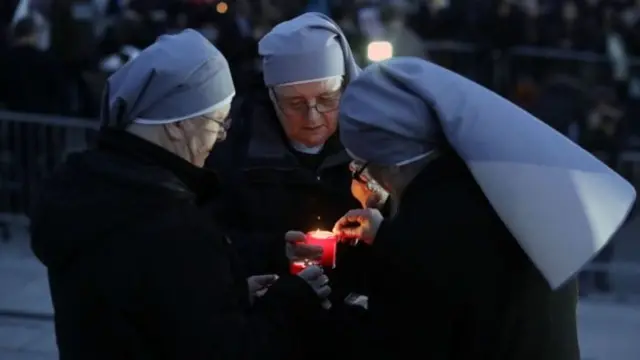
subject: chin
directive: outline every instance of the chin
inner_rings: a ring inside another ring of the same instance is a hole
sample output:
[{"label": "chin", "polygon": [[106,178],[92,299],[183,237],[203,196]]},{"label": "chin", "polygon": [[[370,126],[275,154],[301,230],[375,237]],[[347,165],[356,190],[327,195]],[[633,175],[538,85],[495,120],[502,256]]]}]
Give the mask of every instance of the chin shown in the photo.
[{"label": "chin", "polygon": [[294,140],[308,147],[314,147],[319,146],[325,144],[328,139],[328,138],[332,135],[325,131],[323,131],[316,134],[309,136],[296,140]]}]

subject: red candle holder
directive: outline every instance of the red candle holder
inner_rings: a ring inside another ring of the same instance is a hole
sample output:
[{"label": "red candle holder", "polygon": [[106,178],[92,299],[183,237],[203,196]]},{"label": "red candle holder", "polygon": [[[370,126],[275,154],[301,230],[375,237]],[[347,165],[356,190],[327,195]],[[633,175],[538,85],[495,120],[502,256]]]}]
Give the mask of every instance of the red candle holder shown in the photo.
[{"label": "red candle holder", "polygon": [[300,272],[305,268],[312,265],[317,265],[329,268],[334,268],[335,266],[336,251],[338,239],[337,235],[329,231],[316,230],[306,234],[305,239],[305,244],[317,246],[321,247],[323,251],[320,259],[316,260],[295,261],[291,263],[290,270],[292,274],[296,274]]},{"label": "red candle holder", "polygon": [[294,275],[296,275],[309,266],[316,265],[317,263],[313,261],[309,260],[306,260],[302,261],[295,261],[291,262],[290,267],[290,273]]},{"label": "red candle holder", "polygon": [[337,244],[338,240],[338,236],[332,232],[328,231],[316,230],[317,231],[308,232],[306,235],[306,239],[305,244],[312,245],[321,247],[323,251],[322,256],[318,261],[318,264],[324,267],[331,268],[335,268],[335,257]]}]

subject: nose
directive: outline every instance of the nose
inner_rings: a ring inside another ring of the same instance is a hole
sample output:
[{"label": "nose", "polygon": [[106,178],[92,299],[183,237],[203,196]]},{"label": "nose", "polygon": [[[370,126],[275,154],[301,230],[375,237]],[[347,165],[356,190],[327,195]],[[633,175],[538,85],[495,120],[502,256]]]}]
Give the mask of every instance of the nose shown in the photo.
[{"label": "nose", "polygon": [[308,122],[312,124],[316,124],[320,122],[322,119],[322,114],[314,107],[310,107],[309,110],[307,117]]}]

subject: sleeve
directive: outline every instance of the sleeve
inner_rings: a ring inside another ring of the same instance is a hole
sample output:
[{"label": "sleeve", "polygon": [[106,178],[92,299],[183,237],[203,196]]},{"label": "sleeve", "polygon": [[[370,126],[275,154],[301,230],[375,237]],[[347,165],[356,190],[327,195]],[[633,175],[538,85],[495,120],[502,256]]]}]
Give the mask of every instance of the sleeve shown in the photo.
[{"label": "sleeve", "polygon": [[[372,288],[368,305],[369,325],[365,330],[366,335],[362,337],[362,348],[368,349],[372,356],[392,356],[389,347],[379,344],[403,344],[413,341],[421,341],[424,348],[429,350],[426,357],[432,359],[445,359],[451,357],[450,345],[454,335],[455,304],[451,295],[451,289],[447,289],[446,284],[454,279],[448,276],[449,267],[441,261],[432,259],[439,256],[454,260],[434,246],[432,253],[421,256],[423,250],[416,246],[411,246],[410,243],[424,240],[414,238],[425,231],[420,223],[410,224],[403,222],[402,226],[406,227],[401,235],[397,230],[396,224],[385,220],[380,228],[372,247],[374,253],[371,266],[371,273],[375,283]],[[391,332],[387,329],[404,329],[411,324],[422,324],[422,333],[430,335],[417,337],[405,331]],[[421,309],[413,313],[411,319],[407,319],[408,312],[400,309],[410,308],[418,305]],[[433,232],[429,229],[430,238],[428,243],[440,241],[438,231]],[[457,261],[452,261],[451,265],[455,265]]]},{"label": "sleeve", "polygon": [[248,305],[248,290],[245,278],[234,274],[233,254],[225,240],[205,236],[196,229],[186,229],[163,230],[154,240],[154,253],[150,260],[145,260],[144,285],[140,293],[144,296],[145,329],[164,358],[203,359],[263,359],[290,358],[291,353],[302,340],[298,335],[305,334],[305,329],[320,318],[323,312],[315,292],[298,276],[286,276],[277,281],[252,309]]},{"label": "sleeve", "polygon": [[385,202],[381,205],[379,209],[384,218],[389,218],[391,215],[392,211],[392,201],[390,195]]}]

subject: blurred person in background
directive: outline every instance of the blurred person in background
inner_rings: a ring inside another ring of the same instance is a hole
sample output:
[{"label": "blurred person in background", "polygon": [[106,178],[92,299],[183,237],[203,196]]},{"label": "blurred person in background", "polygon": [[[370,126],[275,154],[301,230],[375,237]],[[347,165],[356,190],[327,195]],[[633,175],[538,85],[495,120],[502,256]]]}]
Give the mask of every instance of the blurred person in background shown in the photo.
[{"label": "blurred person in background", "polygon": [[407,16],[405,8],[403,4],[391,4],[383,8],[381,15],[385,30],[385,40],[389,41],[393,47],[393,56],[410,56],[422,58],[426,58],[426,52],[424,42],[412,29],[405,25]]},{"label": "blurred person in background", "polygon": [[65,66],[70,75],[76,80],[80,78],[82,71],[89,69],[95,62],[97,56],[98,42],[97,34],[94,32],[97,12],[92,2],[83,0],[52,0],[51,7],[51,22],[52,26],[51,39],[51,43],[52,51],[58,56]]},{"label": "blurred person in background", "polygon": [[63,66],[55,55],[41,48],[40,37],[41,28],[33,17],[27,17],[18,21],[11,31],[10,46],[0,59],[0,103],[3,103],[8,110],[22,112],[63,115],[68,115],[71,107],[70,92],[71,84]]},{"label": "blurred person in background", "polygon": [[361,32],[356,21],[357,15],[357,10],[354,6],[344,5],[332,9],[332,17],[343,32],[353,51],[353,54],[356,62],[360,64],[366,62],[366,55],[367,39]]},{"label": "blurred person in background", "polygon": [[[583,128],[586,115],[588,108],[588,97],[584,90],[584,85],[577,79],[557,72],[553,72],[544,78],[540,87],[539,95],[534,101],[530,110],[533,114],[548,125],[564,135],[569,135],[573,126],[577,126],[578,130]],[[572,134],[571,138],[577,142],[577,134]]]},{"label": "blurred person in background", "polygon": [[624,110],[620,107],[620,103],[613,89],[605,87],[600,87],[595,89],[592,95],[593,103],[587,114],[584,130],[581,134],[580,144],[590,151],[600,156],[603,161],[613,168],[617,168],[618,164],[619,155],[626,136],[626,122],[624,116]]},{"label": "blurred person in background", "polygon": [[604,8],[605,13],[603,16],[602,30],[601,34],[612,71],[612,79],[615,83],[617,97],[625,103],[628,99],[628,92],[631,68],[630,63],[628,45],[624,38],[625,34],[625,29],[619,16],[613,12],[612,8]]},{"label": "blurred person in background", "polygon": [[421,38],[428,41],[441,40],[449,40],[455,32],[455,28],[459,23],[460,20],[449,6],[448,1],[421,0],[418,4],[418,6],[412,14],[407,19],[407,24],[419,34]]},{"label": "blurred person in background", "polygon": [[[626,127],[626,121],[623,109],[619,107],[619,102],[613,89],[601,87],[596,89],[593,94],[593,105],[588,111],[584,128],[580,135],[579,142],[583,147],[591,152],[612,168],[619,169],[619,158],[626,141],[627,134]],[[588,282],[590,273],[585,273],[582,278],[584,286],[581,287],[581,292],[586,295],[593,290],[600,293],[610,293],[612,289],[609,272],[605,269],[598,269],[591,272],[593,283]],[[605,267],[611,263],[615,249],[615,244],[611,241],[592,261],[598,266]]]},{"label": "blurred person in background", "polygon": [[[494,0],[489,14],[485,16],[481,24],[481,28],[488,41],[494,48],[503,49],[513,46],[520,45],[523,41],[526,34],[527,16],[522,7],[509,0]],[[511,29],[506,32],[505,29]]]},{"label": "blurred person in background", "polygon": [[[350,47],[339,27],[327,16],[317,13],[307,13],[276,26],[260,40],[259,51],[262,59],[265,88],[241,100],[239,108],[232,113],[234,124],[225,143],[214,151],[208,161],[209,166],[221,175],[224,195],[228,198],[221,206],[218,217],[229,231],[231,240],[238,249],[245,263],[247,275],[270,273],[282,274],[289,272],[289,260],[319,257],[321,249],[304,245],[304,232],[320,229],[329,230],[344,211],[360,204],[349,191],[352,180],[348,165],[350,160],[337,138],[337,110],[343,88],[361,72],[354,61]],[[331,274],[334,303],[341,303],[349,291],[364,293],[365,282],[359,270],[367,249],[366,245],[351,246],[346,245],[339,247],[335,273]],[[281,249],[287,241],[290,250],[288,254]]]},{"label": "blurred person in background", "polygon": [[99,61],[98,67],[100,71],[106,74],[110,74],[116,71],[129,61],[133,59],[139,55],[140,49],[134,45],[136,43],[135,36],[135,27],[133,27],[130,20],[124,18],[116,20],[116,23],[109,27],[104,34],[100,46],[100,52],[105,55]]},{"label": "blurred person in background", "polygon": [[258,58],[258,43],[259,37],[256,37],[256,27],[260,26],[259,21],[259,13],[255,12],[248,0],[240,0],[232,2],[228,12],[220,17],[217,26],[221,35],[217,44],[221,50],[229,60],[234,81],[237,86],[239,96],[244,95],[254,84],[254,79],[259,78],[260,74],[256,64]]},{"label": "blurred person in background", "polygon": [[389,192],[395,212],[385,220],[377,209],[353,209],[337,222],[333,230],[344,239],[357,238],[370,244],[374,256],[367,269],[374,279],[368,299],[368,322],[363,330],[362,358],[383,359],[407,358],[419,353],[426,359],[580,360],[576,319],[577,289],[574,275],[605,245],[622,224],[635,200],[635,188],[591,155],[521,109],[479,85],[434,64],[415,58],[394,58],[370,66],[346,88],[340,107],[340,138],[352,158]]},{"label": "blurred person in background", "polygon": [[561,7],[559,11],[550,17],[547,25],[540,30],[546,31],[546,40],[548,45],[566,50],[601,51],[602,47],[602,40],[588,37],[592,33],[588,26],[589,25],[580,15],[580,10],[577,4],[574,0],[566,0],[561,3]]},{"label": "blurred person in background", "polygon": [[316,346],[313,325],[321,321],[324,313],[322,303],[329,294],[328,279],[319,267],[309,267],[296,276],[265,274],[249,277],[245,275],[229,240],[212,221],[206,206],[220,189],[215,174],[201,168],[211,149],[224,139],[229,126],[228,115],[235,92],[227,62],[219,51],[196,31],[189,29],[176,35],[165,35],[110,77],[104,93],[101,129],[96,147],[71,156],[42,190],[41,197],[31,219],[31,245],[36,256],[46,265],[55,315],[57,344],[61,360],[99,359],[299,359],[301,351]]}]

